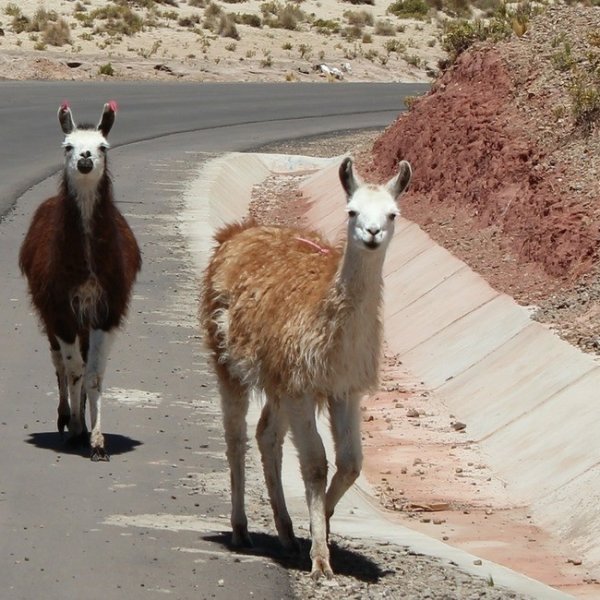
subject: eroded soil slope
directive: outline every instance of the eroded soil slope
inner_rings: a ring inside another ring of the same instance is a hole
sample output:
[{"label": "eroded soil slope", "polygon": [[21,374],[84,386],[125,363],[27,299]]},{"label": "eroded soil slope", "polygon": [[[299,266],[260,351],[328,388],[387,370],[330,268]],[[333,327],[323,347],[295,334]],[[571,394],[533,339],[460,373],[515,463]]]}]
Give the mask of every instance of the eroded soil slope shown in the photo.
[{"label": "eroded soil slope", "polygon": [[585,123],[577,122],[574,90],[598,81],[600,14],[596,9],[580,7],[555,7],[533,20],[526,35],[493,45],[479,45],[462,54],[452,68],[437,81],[429,94],[414,103],[409,113],[398,118],[373,145],[372,156],[363,167],[369,177],[382,180],[392,175],[399,159],[408,158],[415,167],[411,191],[404,198],[404,215],[422,225],[430,235],[482,274],[494,287],[515,297],[520,303],[537,305],[537,318],[553,325],[563,337],[587,350],[599,351],[596,330],[600,279],[597,261],[600,244],[600,204],[599,200],[600,144],[593,114]]}]

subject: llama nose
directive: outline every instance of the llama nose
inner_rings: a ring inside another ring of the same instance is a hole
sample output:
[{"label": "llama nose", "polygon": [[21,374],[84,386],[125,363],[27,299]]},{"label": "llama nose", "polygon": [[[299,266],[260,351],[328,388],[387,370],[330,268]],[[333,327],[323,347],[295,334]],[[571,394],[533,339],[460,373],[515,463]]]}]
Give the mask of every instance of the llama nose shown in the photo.
[{"label": "llama nose", "polygon": [[367,228],[367,230],[372,236],[376,236],[381,230],[381,228],[376,226],[371,226]]},{"label": "llama nose", "polygon": [[90,173],[93,168],[93,163],[92,159],[88,156],[83,156],[78,160],[77,165],[78,171],[83,174]]}]

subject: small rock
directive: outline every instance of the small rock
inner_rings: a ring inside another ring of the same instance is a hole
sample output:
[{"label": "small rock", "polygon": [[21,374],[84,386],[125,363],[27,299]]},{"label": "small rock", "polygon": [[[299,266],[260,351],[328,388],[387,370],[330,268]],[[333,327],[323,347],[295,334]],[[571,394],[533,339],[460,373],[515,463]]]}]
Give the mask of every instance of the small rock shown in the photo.
[{"label": "small rock", "polygon": [[458,421],[452,424],[453,429],[456,431],[461,431],[465,429],[466,429],[466,424]]},{"label": "small rock", "polygon": [[410,418],[418,418],[420,415],[419,411],[413,408],[412,408],[407,411],[407,417]]},{"label": "small rock", "polygon": [[482,565],[482,561],[481,559],[477,559],[473,561],[473,564],[477,566],[481,566]]}]

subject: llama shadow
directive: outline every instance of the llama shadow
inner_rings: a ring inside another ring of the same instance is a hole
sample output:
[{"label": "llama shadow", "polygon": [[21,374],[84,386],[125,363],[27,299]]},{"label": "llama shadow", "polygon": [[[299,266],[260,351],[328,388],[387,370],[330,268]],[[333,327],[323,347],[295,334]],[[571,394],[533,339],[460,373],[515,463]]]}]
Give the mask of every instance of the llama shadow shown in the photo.
[{"label": "llama shadow", "polygon": [[[67,434],[62,436],[57,432],[30,433],[26,443],[33,445],[40,449],[51,450],[57,453],[72,455],[79,455],[89,459],[90,451],[90,447],[89,442],[76,444],[69,443]],[[104,434],[105,442],[105,446],[109,455],[114,456],[124,454],[132,451],[138,446],[142,445],[143,442],[129,437],[118,434]]]},{"label": "llama shadow", "polygon": [[[253,556],[261,556],[269,559],[286,569],[311,573],[311,562],[309,556],[311,541],[305,538],[297,538],[300,548],[297,554],[286,553],[282,548],[277,536],[256,531],[251,533],[253,548],[239,548],[231,546],[231,533],[221,533],[202,536],[203,540],[218,544],[235,554]],[[382,567],[360,552],[341,546],[337,542],[330,540],[329,544],[330,554],[330,564],[335,575],[350,577],[366,583],[378,583],[381,578],[393,572]]]}]

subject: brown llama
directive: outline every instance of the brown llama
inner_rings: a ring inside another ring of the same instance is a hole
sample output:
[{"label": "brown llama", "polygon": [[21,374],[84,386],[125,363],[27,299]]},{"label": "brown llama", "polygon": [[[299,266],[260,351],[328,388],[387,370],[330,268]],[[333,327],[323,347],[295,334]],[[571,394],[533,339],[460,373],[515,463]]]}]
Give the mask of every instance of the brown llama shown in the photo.
[{"label": "brown llama", "polygon": [[49,341],[58,382],[59,396],[57,427],[61,433],[68,427],[70,445],[88,442],[85,415],[86,397],[90,406],[91,434],[91,460],[109,460],[101,430],[101,398],[103,379],[111,343],[126,314],[133,284],[141,267],[141,254],[133,232],[114,203],[112,184],[107,165],[108,135],[116,117],[116,103],[111,101],[105,106],[98,126],[77,126],[67,103],[62,104],[57,114],[65,137],[63,143],[65,162],[59,193],[43,202],[36,210],[20,250],[19,263],[22,273],[26,276],[30,295]]},{"label": "brown llama", "polygon": [[[250,545],[244,502],[245,475],[244,463],[247,440],[246,419],[250,390],[263,390],[266,398],[256,434],[275,523],[281,543],[287,549],[298,548],[282,488],[282,444],[289,427],[298,453],[310,517],[312,578],[332,577],[327,540],[329,521],[339,500],[358,477],[362,464],[360,429],[360,402],[363,395],[377,385],[382,341],[382,268],[399,210],[396,200],[408,185],[412,174],[409,163],[400,162],[398,174],[385,185],[363,184],[354,174],[349,157],[340,165],[339,176],[347,197],[347,239],[342,249],[330,246],[318,233],[294,228],[256,225],[250,222],[226,226],[216,233],[217,246],[204,276],[201,317],[207,343],[213,354],[220,392],[231,481],[233,545]],[[328,410],[336,455],[336,472],[327,488],[327,466],[325,450],[316,425],[316,409]]]}]

